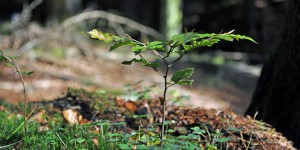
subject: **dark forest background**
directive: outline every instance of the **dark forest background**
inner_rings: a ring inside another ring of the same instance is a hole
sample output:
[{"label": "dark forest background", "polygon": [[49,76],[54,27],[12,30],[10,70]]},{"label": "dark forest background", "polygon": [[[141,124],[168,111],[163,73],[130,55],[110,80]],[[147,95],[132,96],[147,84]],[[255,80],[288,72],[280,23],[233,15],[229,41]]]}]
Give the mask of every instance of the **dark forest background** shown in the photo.
[{"label": "dark forest background", "polygon": [[[194,31],[202,33],[212,33],[227,32],[234,29],[235,33],[249,36],[259,43],[258,45],[242,42],[227,44],[221,44],[212,48],[198,51],[200,53],[207,53],[211,56],[215,56],[221,54],[226,59],[232,60],[238,63],[243,63],[260,68],[264,65],[257,87],[254,91],[256,79],[252,80],[241,78],[238,84],[242,85],[243,88],[254,87],[249,90],[251,94],[253,93],[252,103],[246,114],[253,116],[259,111],[256,119],[262,119],[275,127],[289,139],[294,141],[296,147],[300,147],[299,139],[300,131],[298,128],[300,123],[299,89],[299,53],[299,27],[300,5],[298,0],[209,0],[98,0],[62,0],[58,1],[50,0],[30,0],[26,1],[22,0],[0,0],[0,25],[2,34],[7,34],[5,28],[4,23],[9,22],[15,22],[20,15],[25,16],[20,24],[26,26],[26,22],[35,22],[44,27],[52,27],[62,22],[67,18],[79,14],[88,10],[100,10],[128,18],[158,31],[166,38],[168,37],[167,31],[171,29],[167,23],[169,19],[179,18],[181,20],[172,24],[182,32],[195,30]],[[99,21],[90,23],[94,26],[87,27],[86,31],[95,27],[106,28],[103,24],[108,24],[107,22]],[[23,9],[35,2],[41,2],[26,13]],[[133,36],[142,39],[144,35],[132,33]],[[231,78],[235,79],[240,78],[239,74],[233,74]],[[196,64],[202,68],[204,64]],[[180,4],[173,8],[174,3]],[[182,13],[182,17],[177,15]],[[242,110],[242,114],[247,110]]]},{"label": "dark forest background", "polygon": [[[221,0],[223,1],[215,0],[206,1],[202,0],[181,0],[182,20],[182,32],[185,28],[188,30],[194,30],[198,32],[226,32],[235,29],[236,33],[243,34],[253,37],[259,44],[255,46],[238,42],[239,46],[225,46],[216,47],[225,51],[248,52],[247,59],[250,63],[261,63],[265,61],[267,54],[274,50],[276,46],[284,20],[285,7],[284,0]],[[162,32],[162,20],[164,4],[159,0],[128,0],[124,1],[120,0],[65,0],[55,1],[45,0],[32,11],[32,16],[29,20],[37,22],[44,26],[48,26],[62,21],[66,18],[79,13],[87,9],[92,10],[102,10],[126,17],[134,20],[144,25],[148,26]],[[22,1],[24,0],[10,0],[12,1],[0,0],[0,22],[12,20],[19,14],[21,13],[23,8],[34,0]]]}]

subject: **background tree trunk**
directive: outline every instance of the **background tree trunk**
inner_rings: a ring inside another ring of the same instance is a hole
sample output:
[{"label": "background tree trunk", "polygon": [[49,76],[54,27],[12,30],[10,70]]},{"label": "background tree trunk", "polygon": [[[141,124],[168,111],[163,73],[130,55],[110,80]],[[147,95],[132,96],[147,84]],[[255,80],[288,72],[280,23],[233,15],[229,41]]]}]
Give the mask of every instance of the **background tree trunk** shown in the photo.
[{"label": "background tree trunk", "polygon": [[300,0],[287,0],[289,12],[286,17],[285,26],[283,30],[282,39],[275,52],[271,55],[269,60],[264,67],[252,100],[253,100],[246,114],[253,116],[257,110],[258,112],[257,118],[265,121],[269,123],[273,126],[290,140],[292,140],[298,149],[300,146],[300,78],[300,41],[299,43],[300,35]]},{"label": "background tree trunk", "polygon": [[161,23],[161,30],[168,40],[172,35],[176,34],[181,33],[182,27],[182,15],[183,17],[182,8],[182,0],[161,0],[161,10],[162,14]]}]

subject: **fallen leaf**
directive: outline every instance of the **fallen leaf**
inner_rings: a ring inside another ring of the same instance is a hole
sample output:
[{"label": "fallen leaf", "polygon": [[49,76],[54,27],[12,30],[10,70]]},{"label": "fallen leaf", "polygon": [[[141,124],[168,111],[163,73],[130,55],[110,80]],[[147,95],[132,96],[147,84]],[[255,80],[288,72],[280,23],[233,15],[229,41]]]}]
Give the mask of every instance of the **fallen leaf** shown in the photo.
[{"label": "fallen leaf", "polygon": [[90,123],[92,122],[84,118],[83,118],[79,120],[79,124],[81,125],[89,123]]},{"label": "fallen leaf", "polygon": [[115,102],[117,106],[124,106],[125,104],[125,100],[124,99],[117,96],[115,99]]},{"label": "fallen leaf", "polygon": [[64,110],[62,113],[64,117],[71,125],[78,124],[79,124],[79,122],[82,118],[82,117],[78,112],[71,109],[66,109],[68,110]]},{"label": "fallen leaf", "polygon": [[93,138],[92,140],[95,145],[98,146],[98,142],[99,143],[97,138]]},{"label": "fallen leaf", "polygon": [[137,104],[135,102],[131,101],[127,101],[124,106],[126,108],[133,112],[135,112],[137,109]]},{"label": "fallen leaf", "polygon": [[38,131],[42,132],[43,131],[48,131],[49,130],[49,126],[45,125],[43,126],[39,126]]},{"label": "fallen leaf", "polygon": [[0,106],[0,111],[6,111],[5,107],[1,105]]},{"label": "fallen leaf", "polygon": [[46,111],[44,110],[41,111],[36,114],[31,116],[28,120],[28,122],[30,122],[37,121],[35,122],[40,123],[44,122],[44,118],[43,117]]}]

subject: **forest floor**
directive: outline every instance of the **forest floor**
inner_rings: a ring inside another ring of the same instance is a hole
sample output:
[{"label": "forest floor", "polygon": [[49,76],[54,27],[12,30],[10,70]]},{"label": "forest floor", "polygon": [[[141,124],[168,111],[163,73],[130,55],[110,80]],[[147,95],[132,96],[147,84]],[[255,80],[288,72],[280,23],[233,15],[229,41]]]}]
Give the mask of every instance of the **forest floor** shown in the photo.
[{"label": "forest floor", "polygon": [[[115,106],[121,108],[121,112],[114,112],[110,114],[97,115],[102,119],[107,119],[113,122],[121,121],[127,124],[123,127],[129,130],[134,130],[139,126],[138,122],[142,122],[142,125],[154,123],[159,123],[161,119],[160,105],[157,99],[162,93],[160,84],[162,79],[157,73],[142,67],[137,64],[130,66],[118,65],[122,60],[126,60],[133,57],[125,52],[107,52],[108,48],[104,46],[100,47],[95,45],[95,43],[83,42],[81,43],[84,50],[71,44],[63,44],[55,40],[37,48],[25,52],[24,56],[17,58],[16,63],[21,70],[34,71],[34,74],[24,77],[29,102],[35,102],[46,101],[53,102],[58,101],[58,97],[64,97],[61,99],[68,99],[67,88],[82,88],[88,91],[93,91],[102,89],[119,96],[116,98],[112,98]],[[184,60],[179,68],[184,66],[195,67],[195,73],[193,76],[196,82],[193,87],[186,87],[174,86],[173,91],[169,96],[175,98],[175,100],[169,102],[168,115],[167,120],[173,120],[177,123],[172,128],[182,128],[189,133],[192,126],[199,126],[203,127],[203,123],[207,124],[212,132],[219,128],[227,129],[231,127],[235,129],[243,128],[243,131],[235,131],[221,130],[226,135],[230,135],[234,140],[230,144],[231,147],[237,147],[241,149],[252,147],[260,149],[291,148],[290,143],[272,128],[269,126],[249,117],[242,117],[236,114],[242,115],[250,102],[251,95],[254,89],[257,76],[253,76],[245,73],[233,74],[242,72],[230,69],[226,66],[216,66],[204,63],[187,63]],[[0,64],[0,98],[10,103],[16,104],[23,101],[23,91],[22,84],[14,69],[3,64]],[[143,95],[148,93],[152,101],[141,100],[133,103],[133,108],[126,108],[127,99],[134,100],[139,92],[147,91],[147,87],[151,87],[152,85],[156,85]],[[151,113],[154,118],[138,119],[134,119],[120,116],[125,115],[127,111],[140,116],[139,112],[147,110],[146,114]],[[4,49],[9,49],[12,38],[8,36],[1,36],[0,48],[5,53],[14,54]],[[176,97],[187,96],[191,97],[187,100],[181,102],[181,107],[176,101]],[[76,104],[89,103],[85,96],[79,97],[80,102],[76,102]],[[91,109],[84,112],[93,115],[100,113]],[[146,103],[149,105],[150,111],[146,108]],[[84,118],[91,122],[92,118]],[[144,81],[139,84],[135,85],[138,81]],[[123,86],[130,83],[130,86],[125,87]],[[0,105],[0,109],[6,109]],[[238,80],[235,76],[239,76]]]},{"label": "forest floor", "polygon": [[[79,48],[72,45],[65,46],[60,43],[52,42],[42,47],[47,50],[36,49],[31,51],[25,52],[24,56],[20,57],[16,61],[21,70],[27,70],[34,71],[34,75],[24,77],[29,101],[51,100],[65,93],[68,87],[81,88],[92,90],[99,88],[109,89],[115,91],[120,91],[124,90],[124,86],[128,84],[133,84],[139,81],[144,81],[139,85],[143,87],[148,87],[152,85],[157,85],[152,90],[152,96],[156,97],[162,94],[162,78],[155,72],[149,69],[136,64],[129,66],[119,65],[123,60],[130,59],[132,56],[125,52],[107,52],[108,47],[101,47],[87,44],[83,47],[92,51],[93,56],[81,56]],[[189,105],[194,107],[211,108],[219,109],[229,107],[239,114],[244,114],[250,102],[251,95],[255,87],[258,76],[234,69],[227,66],[217,66],[213,64],[205,63],[194,63],[183,61],[176,69],[185,67],[195,67],[195,72],[193,76],[195,80],[195,84],[191,87],[174,86],[172,90],[181,95],[189,95],[190,99],[184,102],[185,106]],[[5,99],[11,103],[18,103],[22,98],[22,85],[17,75],[14,70],[4,64],[0,64],[1,69],[0,76],[0,95]],[[2,50],[6,53],[11,54],[2,43]],[[9,37],[3,38],[3,41],[10,41]]]}]

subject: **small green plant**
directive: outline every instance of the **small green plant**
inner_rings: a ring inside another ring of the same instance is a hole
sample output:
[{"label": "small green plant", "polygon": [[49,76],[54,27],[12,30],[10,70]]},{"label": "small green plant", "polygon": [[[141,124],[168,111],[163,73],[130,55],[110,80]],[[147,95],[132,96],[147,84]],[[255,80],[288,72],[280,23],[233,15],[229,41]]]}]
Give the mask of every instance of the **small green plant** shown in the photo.
[{"label": "small green plant", "polygon": [[[4,55],[2,51],[0,49],[0,63],[3,63],[10,67],[11,67],[15,69],[19,77],[23,87],[24,103],[24,112],[23,116],[24,120],[21,124],[20,122],[19,126],[7,137],[6,138],[7,140],[13,136],[17,131],[21,129],[22,125],[24,128],[24,137],[26,136],[27,130],[27,120],[29,116],[27,113],[27,98],[26,89],[23,77],[23,75],[30,75],[34,72],[32,71],[20,71],[20,70],[17,66],[15,62],[16,57],[11,57]],[[14,143],[10,145],[17,144],[15,143]]]},{"label": "small green plant", "polygon": [[[163,41],[143,42],[138,41],[134,39],[127,35],[126,37],[117,36],[109,33],[104,33],[96,29],[92,29],[94,30],[89,31],[90,38],[96,39],[108,43],[115,43],[110,47],[110,51],[114,50],[120,47],[125,45],[130,46],[132,51],[136,56],[130,60],[121,62],[121,64],[130,65],[135,62],[140,63],[144,66],[152,68],[156,72],[164,78],[163,96],[160,98],[163,115],[162,122],[160,138],[162,142],[164,138],[165,128],[165,121],[167,97],[167,90],[172,86],[176,84],[183,85],[187,85],[191,86],[193,84],[193,80],[189,79],[192,75],[195,69],[191,68],[187,68],[182,70],[177,71],[170,77],[170,69],[184,56],[189,53],[194,49],[202,47],[210,47],[213,45],[222,41],[247,40],[256,43],[252,38],[242,35],[232,34],[233,30],[231,32],[215,34],[216,33],[202,34],[195,32],[188,32],[172,36],[170,40]],[[151,55],[147,52],[153,53],[154,59],[152,59],[147,55]],[[175,54],[175,58],[170,56]]]}]

